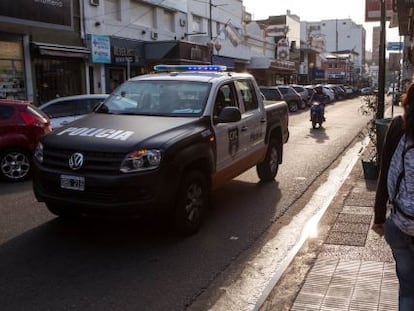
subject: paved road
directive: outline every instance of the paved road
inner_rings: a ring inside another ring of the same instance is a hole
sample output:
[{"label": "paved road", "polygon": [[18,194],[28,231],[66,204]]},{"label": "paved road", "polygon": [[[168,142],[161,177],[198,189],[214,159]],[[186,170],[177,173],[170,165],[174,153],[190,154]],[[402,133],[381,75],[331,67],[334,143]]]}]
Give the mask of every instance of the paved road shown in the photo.
[{"label": "paved road", "polygon": [[216,192],[213,197],[213,208],[202,230],[198,235],[183,240],[176,237],[156,222],[140,220],[122,221],[84,220],[78,223],[62,222],[50,215],[41,203],[36,203],[31,190],[30,182],[18,184],[0,184],[0,303],[2,310],[173,310],[205,308],[220,295],[220,287],[236,278],[250,256],[255,253],[271,234],[281,227],[284,217],[292,217],[292,206],[307,202],[303,194],[322,173],[345,149],[367,121],[358,113],[359,99],[329,105],[326,110],[327,122],[323,130],[313,130],[310,125],[308,111],[292,114],[290,126],[291,138],[285,149],[285,158],[276,182],[268,184],[259,184],[254,168]]}]

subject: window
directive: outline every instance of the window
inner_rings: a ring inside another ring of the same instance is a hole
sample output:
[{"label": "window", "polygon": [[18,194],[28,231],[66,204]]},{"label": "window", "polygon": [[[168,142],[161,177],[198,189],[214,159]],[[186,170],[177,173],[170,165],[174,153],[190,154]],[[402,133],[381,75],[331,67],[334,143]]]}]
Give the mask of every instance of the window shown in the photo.
[{"label": "window", "polygon": [[242,100],[244,105],[245,111],[250,111],[258,108],[258,101],[256,95],[256,93],[253,87],[250,82],[251,81],[245,80],[237,80],[236,83],[240,92],[242,96]]},{"label": "window", "polygon": [[214,116],[218,116],[223,108],[229,106],[237,107],[235,100],[235,93],[234,86],[231,84],[227,84],[222,86],[221,86],[217,93],[215,101],[215,104],[213,114]]},{"label": "window", "polygon": [[281,94],[278,89],[274,88],[262,88],[260,89],[263,94],[264,95],[266,100],[281,100],[283,99]]},{"label": "window", "polygon": [[20,42],[0,41],[0,77],[1,75],[0,84],[0,98],[21,99],[25,99],[26,95],[24,73],[23,51],[22,46]]},{"label": "window", "polygon": [[14,112],[14,108],[10,106],[0,106],[0,120],[4,120],[8,119],[12,116]]},{"label": "window", "polygon": [[54,104],[52,104],[44,108],[43,111],[52,118],[63,117],[77,115],[76,108],[77,110],[77,102],[73,100],[67,100],[69,101],[58,102]]},{"label": "window", "polygon": [[166,10],[164,10],[164,15],[163,17],[164,21],[164,25],[165,29],[171,32],[173,32],[175,31],[174,22],[174,13],[170,11]]},{"label": "window", "polygon": [[202,31],[202,18],[199,16],[194,15],[193,17],[192,30],[193,32],[198,33]]}]

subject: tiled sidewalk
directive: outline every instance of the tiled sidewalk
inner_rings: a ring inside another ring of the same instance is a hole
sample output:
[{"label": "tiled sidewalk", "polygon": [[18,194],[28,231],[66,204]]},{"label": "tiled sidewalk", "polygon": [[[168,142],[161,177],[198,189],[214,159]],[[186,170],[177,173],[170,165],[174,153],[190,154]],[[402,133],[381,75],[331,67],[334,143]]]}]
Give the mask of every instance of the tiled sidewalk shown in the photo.
[{"label": "tiled sidewalk", "polygon": [[369,310],[380,310],[387,311],[398,310],[398,281],[395,275],[395,268],[393,263],[356,260],[329,259],[323,258],[318,259],[308,275],[304,284],[292,307],[291,311],[318,310],[348,310],[352,311]]},{"label": "tiled sidewalk", "polygon": [[389,248],[383,238],[378,236],[370,229],[373,218],[373,205],[375,193],[375,181],[365,180],[362,171],[362,166],[359,162],[354,168],[352,176],[347,182],[351,185],[350,190],[343,202],[343,206],[328,234],[314,265],[309,272],[291,308],[292,311],[316,310],[383,311],[398,311],[398,282],[395,272],[395,265]]}]

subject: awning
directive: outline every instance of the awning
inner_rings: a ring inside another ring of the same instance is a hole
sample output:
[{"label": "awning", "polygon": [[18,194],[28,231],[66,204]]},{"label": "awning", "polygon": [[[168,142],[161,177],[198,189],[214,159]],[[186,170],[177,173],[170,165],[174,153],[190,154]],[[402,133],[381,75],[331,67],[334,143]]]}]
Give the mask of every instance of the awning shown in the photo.
[{"label": "awning", "polygon": [[41,55],[56,56],[61,57],[84,58],[84,59],[88,58],[91,52],[88,48],[81,46],[72,46],[53,44],[46,43],[32,42],[32,47],[38,50],[39,54]]}]

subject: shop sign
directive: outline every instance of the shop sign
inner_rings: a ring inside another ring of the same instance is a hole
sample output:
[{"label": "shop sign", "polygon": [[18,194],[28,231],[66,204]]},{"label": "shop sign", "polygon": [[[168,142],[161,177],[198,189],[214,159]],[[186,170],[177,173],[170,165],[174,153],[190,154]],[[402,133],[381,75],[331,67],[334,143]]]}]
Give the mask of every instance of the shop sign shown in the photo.
[{"label": "shop sign", "polygon": [[43,27],[59,29],[71,30],[73,29],[72,16],[73,15],[72,0],[28,0],[12,1],[0,0],[0,21],[4,22],[20,24],[39,27]]},{"label": "shop sign", "polygon": [[325,70],[318,69],[314,69],[316,70],[313,70],[313,78],[318,79],[324,79],[325,77]]},{"label": "shop sign", "polygon": [[398,3],[399,8],[403,9],[407,9],[414,8],[414,0],[399,0]]},{"label": "shop sign", "polygon": [[111,63],[110,39],[108,36],[98,35],[91,35],[91,53],[92,63]]},{"label": "shop sign", "polygon": [[[373,22],[380,21],[381,19],[381,4],[380,0],[365,0],[365,22]],[[393,0],[384,0],[385,6],[386,16],[386,20],[391,20],[393,13],[392,6],[393,8]]]},{"label": "shop sign", "polygon": [[122,39],[116,38],[111,37],[110,41],[111,43],[111,47],[112,63],[116,64],[139,63],[141,55],[143,55],[142,49],[143,45],[143,42],[135,40]]}]

